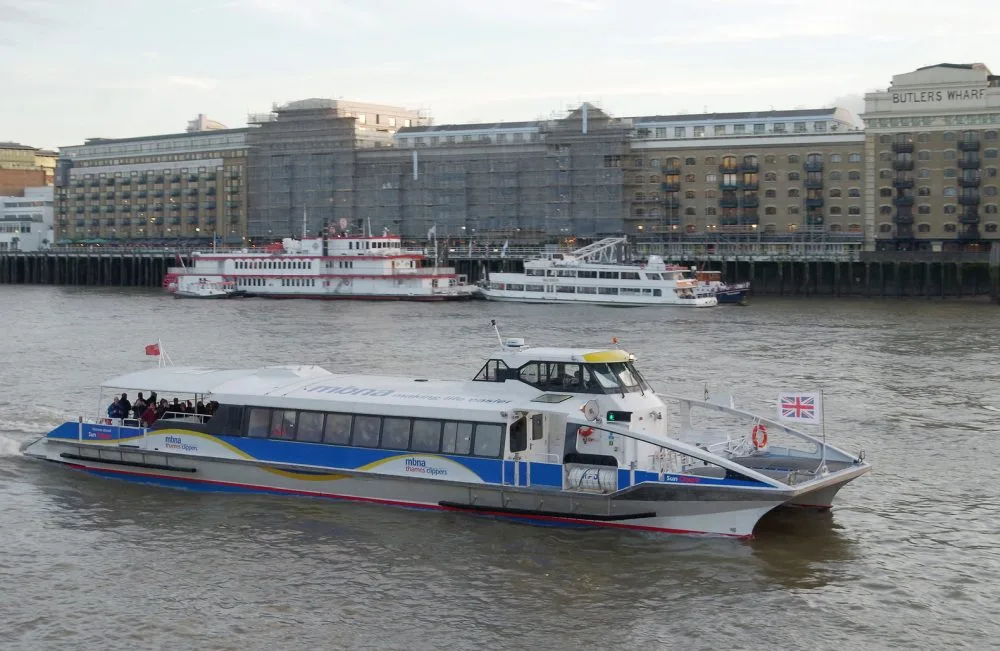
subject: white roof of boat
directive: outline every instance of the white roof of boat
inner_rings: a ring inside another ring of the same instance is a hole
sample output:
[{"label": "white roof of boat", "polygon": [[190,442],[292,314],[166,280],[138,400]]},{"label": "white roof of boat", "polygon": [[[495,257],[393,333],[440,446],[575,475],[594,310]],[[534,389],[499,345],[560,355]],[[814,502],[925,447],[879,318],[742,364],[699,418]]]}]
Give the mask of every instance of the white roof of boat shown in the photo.
[{"label": "white roof of boat", "polygon": [[631,355],[628,351],[617,349],[583,348],[531,347],[525,346],[520,348],[507,347],[500,352],[499,357],[512,367],[516,367],[531,361],[593,363],[624,362],[631,360]]},{"label": "white roof of boat", "polygon": [[501,384],[468,380],[457,381],[385,376],[353,375],[330,375],[269,388],[247,383],[247,378],[236,379],[215,391],[216,399],[225,402],[241,402],[251,398],[279,398],[286,404],[302,407],[299,401],[337,401],[366,404],[420,406],[438,405],[450,408],[495,410],[507,406],[526,403],[544,392],[527,384],[513,382]]},{"label": "white roof of boat", "polygon": [[314,379],[331,375],[327,370],[317,366],[276,366],[253,369],[221,369],[201,367],[164,366],[138,371],[112,378],[102,383],[101,387],[145,391],[149,390],[164,393],[207,394],[216,392],[220,388],[234,382],[240,382],[247,386],[271,389],[310,379]]}]

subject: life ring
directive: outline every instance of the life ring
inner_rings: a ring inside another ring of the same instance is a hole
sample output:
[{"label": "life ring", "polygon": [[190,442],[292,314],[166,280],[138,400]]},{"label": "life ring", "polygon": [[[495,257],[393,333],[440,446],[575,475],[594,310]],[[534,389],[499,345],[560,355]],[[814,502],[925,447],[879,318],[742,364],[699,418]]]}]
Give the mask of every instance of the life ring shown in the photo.
[{"label": "life ring", "polygon": [[586,441],[592,436],[594,431],[592,427],[586,426],[580,426],[577,431],[578,435],[582,437]]},{"label": "life ring", "polygon": [[767,446],[768,438],[767,429],[765,425],[761,424],[756,424],[752,430],[752,442],[755,448],[762,449]]}]

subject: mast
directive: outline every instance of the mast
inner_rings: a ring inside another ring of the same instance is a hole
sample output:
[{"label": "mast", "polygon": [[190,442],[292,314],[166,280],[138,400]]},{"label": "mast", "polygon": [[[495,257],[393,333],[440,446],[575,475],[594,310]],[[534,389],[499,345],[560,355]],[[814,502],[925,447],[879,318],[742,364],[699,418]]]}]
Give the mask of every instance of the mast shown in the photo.
[{"label": "mast", "polygon": [[303,242],[307,237],[307,208],[304,204],[303,208],[302,225],[302,236]]}]

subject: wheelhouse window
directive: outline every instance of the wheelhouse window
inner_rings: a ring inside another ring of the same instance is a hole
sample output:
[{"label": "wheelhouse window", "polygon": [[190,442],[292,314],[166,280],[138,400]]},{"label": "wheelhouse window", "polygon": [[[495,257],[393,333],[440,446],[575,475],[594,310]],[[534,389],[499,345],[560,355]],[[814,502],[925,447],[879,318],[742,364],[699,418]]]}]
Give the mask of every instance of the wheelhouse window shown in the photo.
[{"label": "wheelhouse window", "polygon": [[474,379],[474,381],[487,381],[491,382],[502,381],[506,379],[505,373],[509,368],[502,360],[492,359],[486,362]]}]

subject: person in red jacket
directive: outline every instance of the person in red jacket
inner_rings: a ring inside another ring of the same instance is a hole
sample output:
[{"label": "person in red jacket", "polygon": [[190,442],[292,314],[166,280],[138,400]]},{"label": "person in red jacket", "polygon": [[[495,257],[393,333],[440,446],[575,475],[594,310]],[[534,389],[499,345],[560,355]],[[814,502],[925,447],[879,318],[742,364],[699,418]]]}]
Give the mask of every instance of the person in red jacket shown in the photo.
[{"label": "person in red jacket", "polygon": [[150,427],[157,419],[157,411],[154,403],[150,402],[147,406],[141,417],[142,424],[146,427]]}]

